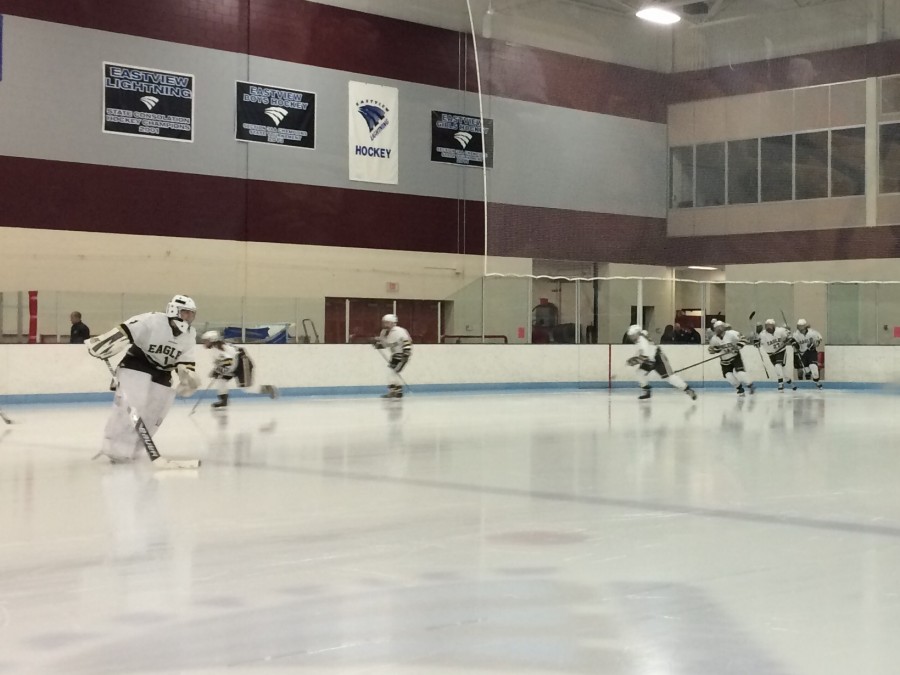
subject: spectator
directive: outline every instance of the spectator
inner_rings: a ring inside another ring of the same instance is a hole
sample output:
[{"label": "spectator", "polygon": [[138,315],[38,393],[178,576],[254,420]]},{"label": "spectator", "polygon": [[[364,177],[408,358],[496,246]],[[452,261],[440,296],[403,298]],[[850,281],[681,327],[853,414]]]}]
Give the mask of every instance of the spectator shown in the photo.
[{"label": "spectator", "polygon": [[544,319],[538,319],[536,323],[533,324],[532,329],[532,344],[549,344],[551,341],[551,333],[544,325]]},{"label": "spectator", "polygon": [[70,331],[70,344],[83,344],[90,336],[90,328],[82,322],[82,316],[80,312],[75,311],[70,314],[70,320],[72,325]]},{"label": "spectator", "polygon": [[676,323],[676,342],[683,344],[701,344],[702,340],[700,334],[690,325],[681,326]]},{"label": "spectator", "polygon": [[660,344],[672,344],[676,342],[676,334],[673,325],[666,325],[660,340]]}]

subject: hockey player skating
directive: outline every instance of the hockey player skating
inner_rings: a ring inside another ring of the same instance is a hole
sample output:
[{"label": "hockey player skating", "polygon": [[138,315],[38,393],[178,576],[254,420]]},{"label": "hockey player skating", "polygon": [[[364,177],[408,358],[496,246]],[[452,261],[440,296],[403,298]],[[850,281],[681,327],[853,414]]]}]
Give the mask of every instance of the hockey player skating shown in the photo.
[{"label": "hockey player skating", "polygon": [[[136,410],[151,436],[158,430],[170,409],[176,395],[187,397],[195,392],[199,383],[195,370],[194,352],[196,341],[196,332],[191,326],[196,314],[196,304],[190,297],[176,294],[167,305],[165,313],[153,312],[134,316],[105,334],[89,339],[86,343],[88,351],[94,357],[105,360],[129,348],[116,370],[114,406],[106,425],[101,453],[115,463],[132,461],[145,453],[145,446],[136,432],[128,407]],[[173,370],[178,376],[179,382],[174,391],[171,386]]]},{"label": "hockey player skating", "polygon": [[799,319],[797,323],[797,329],[790,338],[795,350],[795,364],[799,371],[801,378],[809,379],[810,374],[818,389],[822,389],[818,365],[818,349],[823,339],[820,333],[809,327],[809,323],[804,319]]},{"label": "hockey player skating", "polygon": [[403,398],[403,380],[400,374],[409,360],[412,350],[412,343],[409,333],[398,325],[398,317],[393,314],[387,314],[382,319],[382,329],[380,335],[375,339],[373,344],[376,349],[386,349],[391,353],[387,364],[390,371],[388,390],[383,398]]},{"label": "hockey player skating", "polygon": [[672,374],[672,369],[662,350],[647,337],[638,325],[632,325],[627,329],[626,336],[637,346],[637,353],[628,359],[628,365],[637,366],[637,375],[641,390],[639,400],[649,400],[651,396],[650,376],[654,373],[661,379],[687,394],[693,401],[697,397],[695,393],[680,376]]},{"label": "hockey player skating", "polygon": [[[217,331],[211,330],[204,333],[200,338],[206,349],[213,351],[214,367],[210,377],[215,381],[217,388],[217,401],[210,405],[215,409],[222,409],[227,407],[229,398],[229,384],[232,379],[236,380],[239,388],[250,388],[253,384],[254,363],[244,349],[226,342]],[[275,398],[278,394],[277,389],[271,385],[261,385],[259,393],[267,395],[271,398]]]},{"label": "hockey player skating", "polygon": [[747,344],[737,331],[733,330],[725,322],[719,321],[712,326],[714,333],[709,342],[708,351],[713,354],[719,354],[723,376],[736,389],[736,393],[742,397],[745,393],[745,385],[752,395],[755,391],[755,385],[745,371],[744,365],[740,353],[740,349]]},{"label": "hockey player skating", "polygon": [[[777,377],[777,390],[783,392],[785,384],[796,390],[796,386],[792,382],[790,375],[790,369],[785,370],[786,362],[786,349],[791,340],[790,331],[785,327],[776,327],[774,319],[766,319],[764,329],[758,335],[759,344],[769,357],[774,366]],[[785,372],[789,373],[785,380]]]}]

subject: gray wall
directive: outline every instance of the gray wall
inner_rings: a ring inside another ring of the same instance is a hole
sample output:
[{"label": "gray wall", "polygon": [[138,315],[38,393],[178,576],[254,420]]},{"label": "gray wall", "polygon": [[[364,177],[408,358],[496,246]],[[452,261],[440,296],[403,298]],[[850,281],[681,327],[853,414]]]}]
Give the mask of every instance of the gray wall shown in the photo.
[{"label": "gray wall", "polygon": [[[224,176],[452,198],[481,198],[482,172],[432,163],[429,158],[430,111],[435,109],[478,114],[477,96],[458,91],[385,79],[15,17],[5,17],[4,78],[0,86],[0,154],[25,157]],[[493,202],[656,217],[665,217],[666,125],[504,99],[485,99],[485,114],[496,119],[496,168],[489,172],[489,197]],[[194,74],[196,78],[195,143],[175,143],[101,133],[102,67],[103,60]],[[351,78],[400,88],[400,184],[389,186],[349,182],[347,166],[347,83]],[[317,149],[312,151],[239,143],[233,139],[234,82],[237,78],[317,92]]]}]

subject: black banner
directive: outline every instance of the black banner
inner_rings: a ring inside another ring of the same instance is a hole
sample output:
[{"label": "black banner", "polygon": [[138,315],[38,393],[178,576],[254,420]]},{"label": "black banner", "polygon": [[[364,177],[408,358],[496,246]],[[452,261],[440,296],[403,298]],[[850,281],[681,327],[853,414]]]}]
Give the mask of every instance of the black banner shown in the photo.
[{"label": "black banner", "polygon": [[238,81],[236,85],[236,140],[267,143],[294,147],[315,148],[315,94],[312,93]]},{"label": "black banner", "polygon": [[104,63],[104,132],[143,136],[147,137],[192,142],[193,138],[193,118],[194,76],[190,75],[108,63]]},{"label": "black banner", "polygon": [[432,111],[432,138],[431,161],[478,167],[484,166],[484,153],[487,155],[486,167],[493,167],[493,119],[484,118],[484,133],[482,133],[480,118],[446,112]]}]

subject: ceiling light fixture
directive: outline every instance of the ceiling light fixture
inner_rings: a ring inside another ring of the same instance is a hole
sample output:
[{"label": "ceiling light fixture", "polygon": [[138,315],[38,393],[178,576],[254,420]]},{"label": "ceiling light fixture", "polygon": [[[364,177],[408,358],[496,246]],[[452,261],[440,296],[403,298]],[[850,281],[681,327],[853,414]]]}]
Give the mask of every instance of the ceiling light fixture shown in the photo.
[{"label": "ceiling light fixture", "polygon": [[718,268],[710,266],[688,266],[688,269],[697,270],[713,271],[718,269]]},{"label": "ceiling light fixture", "polygon": [[676,13],[663,7],[657,6],[647,6],[636,12],[637,17],[650,22],[665,25],[670,25],[679,22],[682,18]]}]

